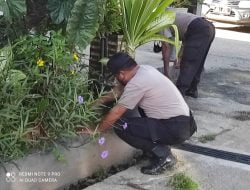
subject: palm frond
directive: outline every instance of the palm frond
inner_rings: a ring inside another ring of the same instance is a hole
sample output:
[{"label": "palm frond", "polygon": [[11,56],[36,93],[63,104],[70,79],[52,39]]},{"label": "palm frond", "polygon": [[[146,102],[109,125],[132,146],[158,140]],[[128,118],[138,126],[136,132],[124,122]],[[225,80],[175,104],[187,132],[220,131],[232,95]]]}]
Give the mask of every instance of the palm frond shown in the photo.
[{"label": "palm frond", "polygon": [[136,48],[145,43],[150,41],[159,39],[170,43],[175,45],[179,43],[179,39],[177,34],[175,37],[175,41],[171,40],[167,40],[167,38],[159,34],[158,33],[162,30],[173,26],[170,26],[174,23],[175,17],[175,13],[171,11],[166,11],[167,7],[174,1],[172,0],[120,0],[120,4],[123,20],[123,26],[124,38],[126,42],[127,47],[126,49],[128,53],[133,54]]},{"label": "palm frond", "polygon": [[171,11],[167,11],[165,12],[157,18],[147,27],[146,32],[150,31],[155,32],[156,29],[154,28],[160,28],[158,27],[169,25],[173,23],[174,23],[175,19],[175,12]]},{"label": "palm frond", "polygon": [[159,16],[160,15],[162,15],[165,11],[167,7],[171,4],[173,0],[153,0],[155,1],[151,1],[151,2],[153,5],[147,9],[149,10],[145,12],[146,14],[141,17],[145,17],[144,21],[141,23],[140,24],[138,27],[139,30],[135,32],[140,33],[142,33],[146,27],[156,20]]}]

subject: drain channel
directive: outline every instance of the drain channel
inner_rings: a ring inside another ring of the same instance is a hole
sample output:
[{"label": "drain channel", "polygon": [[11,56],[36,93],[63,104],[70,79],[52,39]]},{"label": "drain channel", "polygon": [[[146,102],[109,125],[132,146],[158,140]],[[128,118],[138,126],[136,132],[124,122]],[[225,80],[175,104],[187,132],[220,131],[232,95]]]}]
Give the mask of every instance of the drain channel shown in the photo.
[{"label": "drain channel", "polygon": [[199,154],[208,156],[222,159],[230,161],[237,162],[245,164],[250,165],[250,155],[243,154],[237,153],[221,150],[205,147],[188,143],[183,143],[183,144],[176,146],[175,147],[175,148],[191,152]]}]

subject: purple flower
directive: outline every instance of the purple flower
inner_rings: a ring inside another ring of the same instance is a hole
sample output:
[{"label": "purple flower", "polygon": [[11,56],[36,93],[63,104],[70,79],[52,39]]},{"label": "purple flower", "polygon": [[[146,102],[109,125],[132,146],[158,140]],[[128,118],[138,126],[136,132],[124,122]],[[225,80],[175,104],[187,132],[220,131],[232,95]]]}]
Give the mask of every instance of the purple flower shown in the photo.
[{"label": "purple flower", "polygon": [[128,124],[125,122],[122,126],[124,130],[128,127]]},{"label": "purple flower", "polygon": [[105,139],[106,138],[103,137],[99,138],[98,142],[101,146],[102,145],[105,143]]},{"label": "purple flower", "polygon": [[80,96],[78,96],[78,102],[79,104],[83,104],[84,102],[84,97]]},{"label": "purple flower", "polygon": [[107,157],[109,153],[107,150],[103,151],[101,154],[101,158],[103,159],[107,158]]}]

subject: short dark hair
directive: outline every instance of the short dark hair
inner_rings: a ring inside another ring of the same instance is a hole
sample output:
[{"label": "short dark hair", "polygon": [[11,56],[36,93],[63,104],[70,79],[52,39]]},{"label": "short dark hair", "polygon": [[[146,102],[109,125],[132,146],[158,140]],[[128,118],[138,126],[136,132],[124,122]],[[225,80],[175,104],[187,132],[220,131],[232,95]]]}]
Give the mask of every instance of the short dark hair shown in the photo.
[{"label": "short dark hair", "polygon": [[116,74],[120,72],[121,70],[125,70],[135,66],[137,65],[136,61],[130,56],[127,54],[122,52],[118,52],[120,53],[117,53],[110,58],[107,64],[108,69],[110,70],[112,74]]}]

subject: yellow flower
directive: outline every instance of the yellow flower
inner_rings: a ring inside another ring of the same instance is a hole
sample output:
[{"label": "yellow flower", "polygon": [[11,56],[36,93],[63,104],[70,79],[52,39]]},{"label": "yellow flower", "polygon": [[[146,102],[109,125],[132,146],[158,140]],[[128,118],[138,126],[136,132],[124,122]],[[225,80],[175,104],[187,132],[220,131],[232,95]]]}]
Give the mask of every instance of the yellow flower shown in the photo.
[{"label": "yellow flower", "polygon": [[79,59],[79,55],[78,57],[77,53],[74,53],[73,55],[73,59],[74,61],[78,61]]},{"label": "yellow flower", "polygon": [[44,67],[45,66],[45,62],[41,59],[40,58],[37,62],[37,65],[40,67]]},{"label": "yellow flower", "polygon": [[72,75],[76,75],[76,71],[74,70],[72,70],[71,73]]}]

